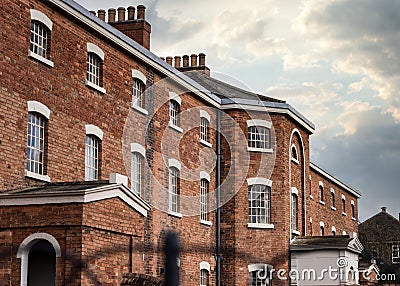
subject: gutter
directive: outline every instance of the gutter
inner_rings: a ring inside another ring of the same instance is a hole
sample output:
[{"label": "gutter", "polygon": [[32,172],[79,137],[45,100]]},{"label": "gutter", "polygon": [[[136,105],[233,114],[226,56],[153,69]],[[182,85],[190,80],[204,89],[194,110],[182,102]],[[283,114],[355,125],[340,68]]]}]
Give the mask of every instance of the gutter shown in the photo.
[{"label": "gutter", "polygon": [[221,161],[222,157],[221,150],[221,136],[220,132],[221,118],[221,110],[217,109],[217,143],[216,150],[217,154],[216,171],[216,197],[217,195],[216,201],[217,205],[216,216],[216,286],[221,286],[221,259],[222,261],[221,252],[221,208],[220,204],[221,199],[220,197],[221,175]]}]

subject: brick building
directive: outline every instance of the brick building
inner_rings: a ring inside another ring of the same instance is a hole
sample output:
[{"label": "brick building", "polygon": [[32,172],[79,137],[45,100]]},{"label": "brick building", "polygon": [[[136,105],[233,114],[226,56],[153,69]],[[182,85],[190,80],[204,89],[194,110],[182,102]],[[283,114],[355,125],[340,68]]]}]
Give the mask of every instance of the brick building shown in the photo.
[{"label": "brick building", "polygon": [[[2,35],[0,81],[0,150],[2,162],[0,166],[0,242],[1,260],[0,283],[6,285],[52,285],[57,284],[78,285],[134,283],[161,280],[164,274],[163,238],[168,230],[175,230],[179,235],[182,250],[178,264],[183,285],[264,285],[267,281],[259,275],[265,265],[279,269],[290,269],[290,245],[295,237],[351,234],[357,231],[357,212],[359,193],[317,166],[310,162],[309,136],[314,132],[314,125],[286,102],[249,92],[212,78],[203,54],[162,59],[150,52],[151,25],[145,20],[145,6],[122,8],[89,12],[71,0],[6,0],[1,3],[0,20]],[[273,285],[288,285],[288,281],[271,278]]]}]

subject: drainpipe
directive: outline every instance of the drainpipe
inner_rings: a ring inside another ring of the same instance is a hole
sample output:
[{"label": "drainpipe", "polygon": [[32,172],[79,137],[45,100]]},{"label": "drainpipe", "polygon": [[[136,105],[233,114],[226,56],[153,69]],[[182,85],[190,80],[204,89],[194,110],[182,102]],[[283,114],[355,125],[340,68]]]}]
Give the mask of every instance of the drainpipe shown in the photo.
[{"label": "drainpipe", "polygon": [[221,282],[221,258],[222,260],[221,253],[221,231],[220,227],[221,219],[221,209],[220,202],[221,198],[220,196],[221,174],[221,156],[222,158],[221,149],[221,136],[220,132],[221,120],[221,110],[217,109],[217,143],[216,150],[217,154],[216,171],[216,201],[217,205],[216,216],[216,286],[220,286]]}]

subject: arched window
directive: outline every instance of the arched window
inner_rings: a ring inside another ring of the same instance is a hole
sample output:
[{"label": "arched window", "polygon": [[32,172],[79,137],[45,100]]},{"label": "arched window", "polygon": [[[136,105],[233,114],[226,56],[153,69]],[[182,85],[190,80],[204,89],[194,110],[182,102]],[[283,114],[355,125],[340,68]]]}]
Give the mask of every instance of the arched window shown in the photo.
[{"label": "arched window", "polygon": [[141,196],[142,192],[143,178],[143,168],[145,153],[145,148],[139,144],[135,143],[132,143],[131,146],[132,157],[131,166],[131,191],[139,196]]},{"label": "arched window", "polygon": [[333,225],[332,227],[332,235],[335,236],[336,236],[336,229]]},{"label": "arched window", "polygon": [[134,78],[133,81],[132,101],[132,105],[140,108],[145,109],[145,99],[144,95],[145,85],[142,81],[136,78]]},{"label": "arched window", "polygon": [[324,204],[324,187],[322,182],[320,180],[319,185],[319,202]]},{"label": "arched window", "polygon": [[353,200],[351,200],[351,210],[352,218],[355,219],[356,218],[355,209],[355,204]]},{"label": "arched window", "polygon": [[30,12],[31,16],[30,41],[29,56],[48,65],[49,66],[53,67],[54,63],[50,59],[51,34],[52,28],[52,22],[46,15],[41,12],[37,10],[31,9]]},{"label": "arched window", "polygon": [[346,199],[344,195],[342,195],[342,214],[345,215],[346,215]]},{"label": "arched window", "polygon": [[324,229],[325,227],[323,222],[320,222],[320,236],[324,236],[325,232],[324,234]]},{"label": "arched window", "polygon": [[208,146],[210,146],[209,141],[209,136],[210,116],[206,111],[202,110],[200,110],[200,142]]},{"label": "arched window", "polygon": [[169,92],[170,101],[169,104],[169,111],[170,117],[169,126],[170,126],[174,129],[182,133],[182,129],[180,127],[180,123],[181,103],[181,99],[177,94],[173,92]]},{"label": "arched window", "polygon": [[271,136],[270,131],[272,124],[271,122],[264,120],[255,119],[247,121],[248,131],[248,151],[272,152],[271,145]]},{"label": "arched window", "polygon": [[98,180],[100,175],[101,147],[101,141],[103,137],[103,133],[100,128],[94,125],[86,125],[86,130],[85,153],[85,180],[88,181]]},{"label": "arched window", "polygon": [[200,218],[201,222],[207,222],[209,221],[208,216],[208,207],[209,209],[208,202],[209,182],[209,175],[207,174],[201,174],[200,185]]},{"label": "arched window", "polygon": [[297,234],[295,235],[299,234],[298,229],[298,192],[297,188],[293,187],[292,188],[292,192],[291,197],[292,201],[291,210],[291,221],[292,233]]},{"label": "arched window", "polygon": [[335,210],[336,210],[335,203],[335,192],[333,188],[330,189],[331,197],[331,208]]},{"label": "arched window", "polygon": [[103,71],[104,53],[99,47],[91,43],[87,43],[87,67],[86,84],[92,88],[96,89],[102,93],[106,92],[103,86]]},{"label": "arched window", "polygon": [[210,265],[208,262],[204,262],[204,261],[200,263],[200,286],[206,286],[210,285],[209,280]]},{"label": "arched window", "polygon": [[257,224],[266,226],[271,225],[271,189],[272,181],[264,178],[247,178],[248,184],[248,206],[249,224],[252,226],[257,225]]},{"label": "arched window", "polygon": [[52,236],[46,233],[36,233],[27,237],[21,244],[17,253],[17,258],[21,258],[21,285],[46,286],[51,286],[56,284],[56,258],[61,256],[61,249],[56,239]]},{"label": "arched window", "polygon": [[180,202],[179,198],[180,190],[180,181],[179,179],[180,175],[180,171],[181,165],[179,161],[175,159],[169,159],[169,212],[175,214],[179,214],[180,210]]},{"label": "arched window", "polygon": [[297,149],[295,145],[293,144],[291,148],[291,158],[293,162],[298,163],[299,163],[299,159]]},{"label": "arched window", "polygon": [[47,175],[46,156],[47,158],[47,123],[50,116],[50,110],[46,106],[39,102],[35,101],[28,101],[28,113],[27,136],[26,161],[26,176],[41,180],[50,181],[50,179]]}]

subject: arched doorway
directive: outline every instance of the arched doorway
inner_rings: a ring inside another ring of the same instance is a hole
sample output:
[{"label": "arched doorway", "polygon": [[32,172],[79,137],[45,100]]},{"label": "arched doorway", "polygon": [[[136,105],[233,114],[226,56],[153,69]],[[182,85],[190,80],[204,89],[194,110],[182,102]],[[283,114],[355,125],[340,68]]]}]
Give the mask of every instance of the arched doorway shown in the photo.
[{"label": "arched doorway", "polygon": [[29,252],[28,257],[28,286],[55,286],[56,261],[56,254],[54,249],[51,243],[46,240],[39,240],[32,246]]}]

